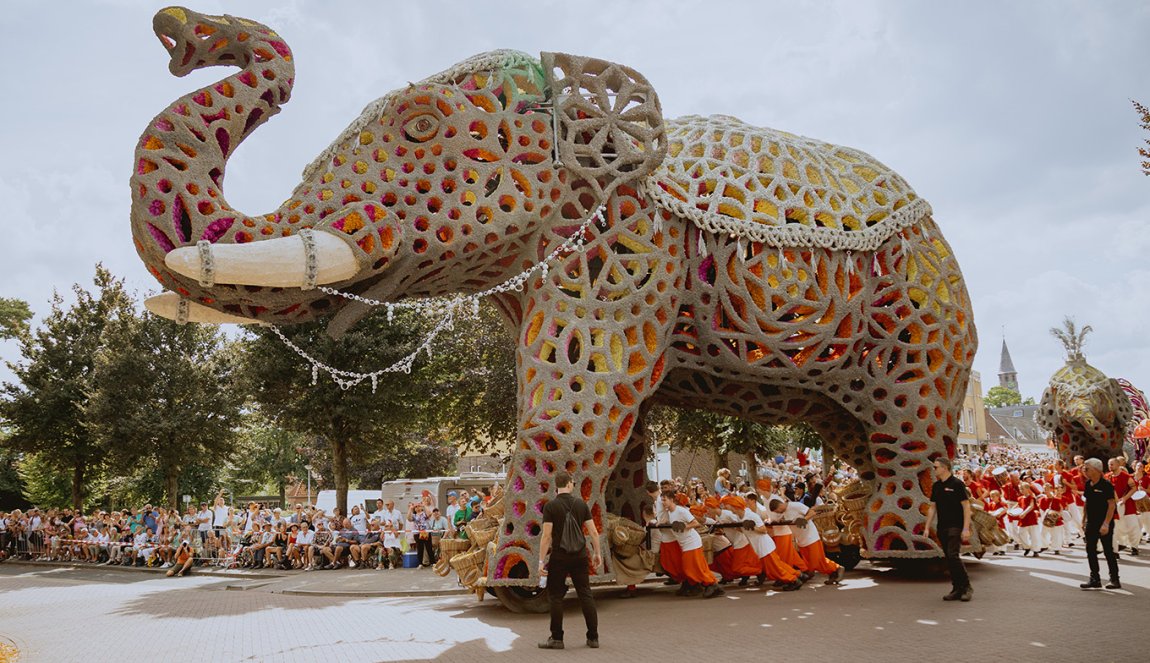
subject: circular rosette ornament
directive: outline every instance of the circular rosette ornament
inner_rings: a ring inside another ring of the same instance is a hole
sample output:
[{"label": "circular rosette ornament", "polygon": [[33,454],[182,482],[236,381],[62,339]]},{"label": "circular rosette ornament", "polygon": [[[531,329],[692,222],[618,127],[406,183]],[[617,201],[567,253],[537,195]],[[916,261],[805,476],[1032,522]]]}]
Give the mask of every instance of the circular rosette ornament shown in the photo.
[{"label": "circular rosette ornament", "polygon": [[604,200],[618,186],[633,182],[648,174],[661,163],[666,153],[666,140],[661,109],[658,98],[647,80],[633,69],[601,60],[556,53],[544,53],[542,60],[553,105],[558,163],[589,183],[600,200]]}]

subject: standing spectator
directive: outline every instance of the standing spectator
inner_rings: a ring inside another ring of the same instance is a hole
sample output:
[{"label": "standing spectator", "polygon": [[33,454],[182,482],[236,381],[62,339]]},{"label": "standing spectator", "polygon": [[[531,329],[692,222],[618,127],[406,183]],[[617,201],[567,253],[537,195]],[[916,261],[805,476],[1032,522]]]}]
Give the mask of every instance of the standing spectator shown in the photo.
[{"label": "standing spectator", "polygon": [[433,508],[431,516],[428,526],[431,533],[431,541],[432,563],[436,562],[438,557],[439,543],[450,531],[450,525],[448,519],[441,514],[438,508]]},{"label": "standing spectator", "polygon": [[228,530],[232,524],[232,517],[231,508],[226,504],[222,494],[218,494],[214,501],[212,527],[215,532],[218,539],[218,543],[225,549],[230,547],[230,542],[227,536]]},{"label": "standing spectator", "polygon": [[206,502],[201,502],[199,510],[195,516],[196,529],[201,540],[201,543],[206,543],[207,537],[212,528],[213,515],[211,510]]},{"label": "standing spectator", "polygon": [[449,491],[447,494],[447,505],[445,513],[446,518],[449,523],[454,523],[454,519],[455,513],[459,510],[458,499],[458,493],[455,491]]},{"label": "standing spectator", "polygon": [[936,480],[933,486],[927,514],[925,531],[929,537],[932,519],[937,511],[938,521],[936,529],[940,545],[945,555],[952,581],[952,591],[944,597],[945,601],[970,601],[973,593],[966,570],[960,557],[960,543],[968,543],[970,535],[971,510],[969,496],[964,483],[951,472],[952,464],[949,458],[943,456],[934,460],[934,472]]},{"label": "standing spectator", "polygon": [[598,648],[597,612],[589,583],[586,537],[590,537],[594,550],[590,565],[598,572],[602,561],[599,535],[587,503],[571,495],[573,484],[572,476],[563,470],[554,475],[557,496],[545,505],[543,512],[544,522],[540,547],[540,575],[546,577],[547,590],[550,606],[550,638],[537,646],[544,649],[563,649],[563,598],[567,591],[566,580],[570,577],[580,601],[586,625],[587,647]]},{"label": "standing spectator", "polygon": [[[412,530],[415,538],[417,557],[417,561],[421,567],[431,566],[434,562],[434,558],[429,529],[430,516],[425,511],[424,504],[420,502],[412,503]],[[428,562],[424,563],[425,551]]]},{"label": "standing spectator", "polygon": [[1103,475],[1103,462],[1095,457],[1084,462],[1084,472],[1086,476],[1085,491],[1085,511],[1084,516],[1085,544],[1090,572],[1089,581],[1080,585],[1081,589],[1097,589],[1102,587],[1098,559],[1098,543],[1101,542],[1111,581],[1106,585],[1106,589],[1117,589],[1121,587],[1117,557],[1113,549],[1113,535],[1112,526],[1117,508],[1117,499],[1113,485]]},{"label": "standing spectator", "polygon": [[732,487],[730,479],[730,470],[727,468],[720,468],[716,473],[716,478],[714,484],[714,494],[720,498],[730,494]]}]

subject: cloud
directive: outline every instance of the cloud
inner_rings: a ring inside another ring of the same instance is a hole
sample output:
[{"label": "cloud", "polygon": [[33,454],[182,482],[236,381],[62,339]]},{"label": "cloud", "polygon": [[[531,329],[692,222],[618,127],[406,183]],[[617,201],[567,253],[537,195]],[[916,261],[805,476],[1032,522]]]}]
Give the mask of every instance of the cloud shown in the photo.
[{"label": "cloud", "polygon": [[[291,104],[243,145],[228,166],[228,202],[252,213],[274,208],[287,196],[303,169],[373,98],[493,47],[583,53],[630,64],[654,82],[667,115],[726,113],[752,122],[863,149],[897,170],[934,206],[935,215],[963,267],[983,345],[975,362],[986,388],[994,384],[1003,326],[1026,394],[1037,396],[1063,357],[1046,331],[1068,313],[1095,328],[1086,356],[1101,369],[1150,386],[1150,357],[1142,334],[1150,320],[1145,260],[1150,247],[1150,180],[1140,174],[1136,149],[1145,139],[1128,99],[1150,102],[1150,73],[1144,65],[1144,35],[1150,32],[1150,5],[1065,0],[1045,3],[782,2],[539,2],[523,3],[229,2],[199,2],[200,11],[248,16],[276,27],[296,53],[297,76]],[[215,69],[176,79],[166,73],[166,57],[151,33],[151,17],[163,1],[106,0],[79,8],[30,2],[10,6],[0,27],[0,59],[9,64],[0,75],[11,96],[0,108],[0,194],[7,203],[0,246],[0,295],[25,298],[43,314],[51,291],[90,281],[93,263],[101,260],[141,292],[155,287],[131,249],[127,220],[130,152],[143,127],[168,101],[219,76]],[[0,344],[0,357],[12,359],[16,348]]]}]

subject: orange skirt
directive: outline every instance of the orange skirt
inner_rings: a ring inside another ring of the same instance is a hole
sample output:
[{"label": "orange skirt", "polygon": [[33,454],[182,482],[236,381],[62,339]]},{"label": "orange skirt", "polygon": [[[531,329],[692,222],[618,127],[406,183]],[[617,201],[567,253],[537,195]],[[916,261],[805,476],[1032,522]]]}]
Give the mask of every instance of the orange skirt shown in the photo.
[{"label": "orange skirt", "polygon": [[732,553],[731,571],[733,574],[733,578],[750,577],[759,575],[762,571],[762,562],[757,558],[753,549],[749,544],[740,548],[732,548]]},{"label": "orange skirt", "polygon": [[797,579],[799,574],[794,567],[782,563],[776,551],[772,551],[771,553],[761,559],[761,570],[766,576],[772,580],[781,581],[789,583]]},{"label": "orange skirt", "polygon": [[741,577],[735,573],[733,564],[734,562],[733,547],[728,547],[713,556],[713,560],[709,567],[714,573],[719,573],[726,582]]},{"label": "orange skirt", "polygon": [[794,543],[794,539],[792,533],[784,536],[777,536],[773,537],[776,547],[776,553],[782,563],[793,567],[802,572],[808,570],[807,564],[800,555]]},{"label": "orange skirt", "polygon": [[681,560],[684,576],[687,582],[696,585],[708,586],[716,583],[714,576],[707,565],[702,548],[681,552]]},{"label": "orange skirt", "polygon": [[682,582],[684,577],[682,560],[683,554],[678,541],[660,542],[659,555],[659,561],[664,570],[669,577],[677,582]]},{"label": "orange skirt", "polygon": [[828,576],[838,570],[839,566],[834,562],[828,559],[825,555],[823,543],[820,539],[814,543],[799,549],[800,554],[806,563],[809,570],[816,573],[822,573]]}]

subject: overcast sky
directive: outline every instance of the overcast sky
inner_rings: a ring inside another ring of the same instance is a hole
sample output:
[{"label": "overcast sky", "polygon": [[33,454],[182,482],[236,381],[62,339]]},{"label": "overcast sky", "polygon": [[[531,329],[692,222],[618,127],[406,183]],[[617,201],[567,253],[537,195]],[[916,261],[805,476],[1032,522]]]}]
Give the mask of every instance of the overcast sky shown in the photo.
[{"label": "overcast sky", "polygon": [[[297,77],[292,99],[281,114],[254,133],[228,164],[228,202],[250,214],[271,210],[286,198],[304,167],[373,99],[479,52],[500,48],[592,55],[633,66],[653,81],[667,116],[723,113],[751,122],[865,150],[897,171],[927,200],[960,261],[974,305],[981,346],[975,363],[985,390],[995,383],[1004,328],[1024,394],[1038,398],[1050,375],[1063,364],[1063,349],[1046,331],[1068,314],[1096,328],[1085,350],[1091,364],[1150,389],[1150,179],[1141,174],[1136,149],[1150,135],[1140,129],[1129,99],[1150,100],[1146,39],[1150,32],[1150,4],[1142,2],[1051,1],[1013,2],[721,2],[526,1],[522,2],[277,2],[201,2],[192,9],[255,18],[280,32],[296,53]],[[165,2],[110,0],[77,2],[6,2],[0,23],[0,198],[9,202],[0,219],[0,296],[24,298],[42,316],[54,288],[66,293],[73,282],[90,284],[95,263],[102,262],[142,296],[158,287],[135,254],[129,233],[129,179],[134,144],[147,122],[172,99],[224,75],[219,68],[176,79],[167,72],[167,55],[151,31],[151,17]],[[0,341],[0,359],[17,358],[15,343]]]}]

